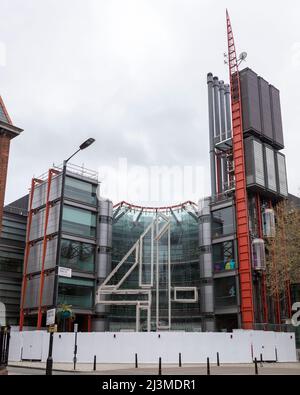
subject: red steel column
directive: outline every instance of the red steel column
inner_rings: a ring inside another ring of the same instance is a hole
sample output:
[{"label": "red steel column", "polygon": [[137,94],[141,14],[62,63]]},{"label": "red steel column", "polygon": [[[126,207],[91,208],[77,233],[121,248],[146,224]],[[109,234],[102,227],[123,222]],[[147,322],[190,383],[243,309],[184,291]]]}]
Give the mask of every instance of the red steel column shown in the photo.
[{"label": "red steel column", "polygon": [[27,283],[27,270],[30,250],[31,246],[30,237],[30,233],[32,221],[33,211],[32,207],[35,188],[36,183],[40,181],[33,179],[32,179],[30,192],[29,207],[27,223],[26,234],[26,243],[24,256],[23,275],[22,283],[21,298],[20,315],[19,326],[19,330],[21,331],[23,330],[24,320],[24,308],[26,291]]},{"label": "red steel column", "polygon": [[226,12],[227,20],[228,52],[228,59],[230,75],[231,89],[232,122],[233,126],[233,154],[235,170],[235,177],[236,191],[235,195],[236,213],[237,242],[238,246],[241,305],[242,323],[243,329],[252,329],[254,322],[253,287],[252,280],[251,253],[249,233],[248,207],[245,168],[244,145],[243,136],[242,109],[239,73],[234,39],[230,20],[228,12]]},{"label": "red steel column", "polygon": [[51,204],[49,198],[50,200],[50,194],[52,178],[52,170],[50,169],[48,173],[47,193],[46,198],[46,206],[45,217],[44,232],[42,252],[41,276],[40,278],[39,301],[38,312],[37,325],[37,329],[39,330],[41,329],[42,319],[42,313],[43,315],[42,309],[43,293],[44,285],[45,271],[44,273],[46,255],[47,249],[48,236],[47,233],[49,217]]}]

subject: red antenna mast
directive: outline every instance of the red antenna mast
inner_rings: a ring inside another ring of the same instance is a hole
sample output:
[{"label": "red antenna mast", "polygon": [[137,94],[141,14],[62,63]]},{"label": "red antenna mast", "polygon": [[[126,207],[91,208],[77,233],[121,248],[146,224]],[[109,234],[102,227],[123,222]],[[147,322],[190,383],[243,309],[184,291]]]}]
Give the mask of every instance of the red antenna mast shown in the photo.
[{"label": "red antenna mast", "polygon": [[226,11],[228,47],[228,61],[230,77],[231,90],[231,94],[233,149],[233,154],[235,173],[234,172],[236,189],[235,195],[236,213],[236,225],[238,249],[241,305],[242,323],[243,329],[253,329],[254,319],[253,291],[252,280],[251,252],[249,232],[248,209],[244,149],[243,133],[242,112],[240,81],[240,77],[238,67],[238,61],[230,19],[227,9]]}]

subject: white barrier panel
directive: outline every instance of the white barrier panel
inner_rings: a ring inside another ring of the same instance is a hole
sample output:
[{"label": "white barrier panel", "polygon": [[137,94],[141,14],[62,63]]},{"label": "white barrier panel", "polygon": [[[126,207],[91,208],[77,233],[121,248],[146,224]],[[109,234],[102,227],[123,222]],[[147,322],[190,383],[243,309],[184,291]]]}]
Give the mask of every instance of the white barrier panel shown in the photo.
[{"label": "white barrier panel", "polygon": [[[292,333],[275,333],[277,352],[278,357],[278,361],[283,362],[290,362],[291,355],[293,355],[295,351],[295,335]],[[297,356],[295,356],[295,357],[297,361]]]},{"label": "white barrier panel", "polygon": [[[164,363],[178,363],[179,353],[181,353],[183,363],[206,363],[207,357],[215,364],[219,353],[221,363],[251,363],[255,357],[259,360],[262,353],[264,361],[275,361],[277,353],[278,362],[297,362],[295,340],[294,334],[288,333],[281,333],[253,331],[236,331],[232,333],[188,333],[180,332],[124,333],[120,332],[114,333],[109,332],[103,333],[77,333],[77,363],[93,363],[94,354],[97,358],[97,363],[134,363],[136,352],[140,363],[157,363],[160,356]],[[49,334],[41,331],[16,333],[12,333],[9,355],[9,361],[19,361],[26,359],[46,361],[48,353]],[[73,362],[75,342],[75,333],[55,333],[53,345],[53,362]]]},{"label": "white barrier panel", "polygon": [[254,331],[251,332],[251,336],[253,348],[253,359],[256,358],[258,360],[262,359],[264,361],[276,362],[277,357],[276,354],[276,341],[275,332]]},{"label": "white barrier panel", "polygon": [[49,334],[45,331],[25,331],[21,332],[11,332],[10,344],[9,349],[9,360],[14,361],[19,361],[23,360],[36,361],[46,360],[48,354],[49,338]]}]

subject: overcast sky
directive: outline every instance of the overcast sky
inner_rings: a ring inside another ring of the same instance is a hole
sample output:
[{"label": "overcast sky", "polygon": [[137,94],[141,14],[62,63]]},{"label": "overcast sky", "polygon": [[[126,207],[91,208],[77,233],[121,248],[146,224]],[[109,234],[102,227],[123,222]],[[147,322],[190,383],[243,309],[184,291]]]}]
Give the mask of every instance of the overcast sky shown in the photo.
[{"label": "overcast sky", "polygon": [[[24,128],[23,135],[12,141],[6,196],[7,204],[26,193],[33,175],[37,176],[44,172],[54,163],[59,164],[87,137],[96,137],[96,144],[80,154],[74,162],[96,170],[101,166],[117,166],[118,158],[127,158],[129,165],[149,166],[154,165],[204,166],[209,169],[207,99],[206,76],[210,71],[227,81],[228,71],[223,62],[223,53],[227,50],[225,12],[227,6],[231,16],[238,51],[248,51],[247,65],[281,90],[282,106],[290,193],[300,193],[300,77],[300,2],[293,0],[278,1],[190,0],[0,0],[1,19],[0,28],[0,91],[15,125]],[[209,182],[200,187],[209,195]]]}]

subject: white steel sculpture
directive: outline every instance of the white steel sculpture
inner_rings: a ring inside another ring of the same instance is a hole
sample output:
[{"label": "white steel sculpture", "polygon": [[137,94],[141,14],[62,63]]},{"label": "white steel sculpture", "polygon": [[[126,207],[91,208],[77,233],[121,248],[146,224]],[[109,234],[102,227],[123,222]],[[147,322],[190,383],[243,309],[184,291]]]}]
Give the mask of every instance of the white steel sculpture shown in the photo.
[{"label": "white steel sculpture", "polygon": [[[169,217],[161,213],[157,212],[155,218],[128,252],[98,288],[96,294],[96,300],[95,304],[114,305],[136,305],[136,331],[141,331],[141,318],[142,312],[146,312],[147,318],[147,331],[151,332],[151,321],[152,291],[156,289],[155,316],[156,330],[171,330],[171,314],[172,290],[174,295],[173,300],[177,303],[194,303],[198,301],[198,295],[197,288],[193,287],[171,287],[171,275],[170,232],[171,222]],[[165,293],[167,296],[167,317],[160,317],[160,280],[161,282],[160,267],[166,264]],[[138,269],[138,288],[134,289],[127,289],[121,288],[125,281],[136,268]],[[181,299],[177,297],[177,292],[192,292],[194,297],[187,299]],[[160,243],[164,237],[164,251],[166,251],[166,256],[163,261],[161,254]],[[131,255],[134,259],[129,265],[129,268],[125,268],[125,273],[121,273]],[[144,275],[146,264],[149,270],[150,274],[148,278]],[[150,238],[150,254],[146,255],[147,245]],[[113,298],[109,301],[109,296],[117,296],[117,298]]]}]

